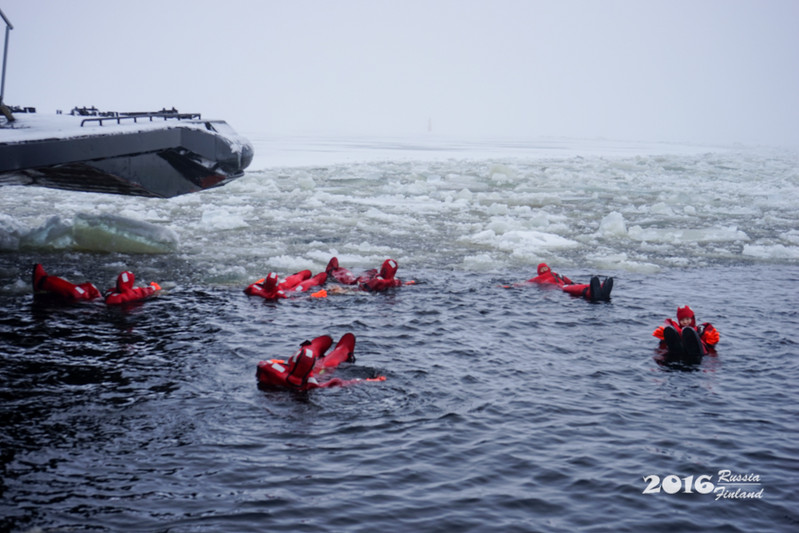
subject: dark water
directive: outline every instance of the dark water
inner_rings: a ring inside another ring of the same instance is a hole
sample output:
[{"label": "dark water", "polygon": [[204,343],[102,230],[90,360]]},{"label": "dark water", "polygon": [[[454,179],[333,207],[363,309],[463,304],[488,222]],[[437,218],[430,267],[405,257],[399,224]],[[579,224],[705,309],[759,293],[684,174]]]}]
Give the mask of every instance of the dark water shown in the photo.
[{"label": "dark water", "polygon": [[[66,307],[36,304],[26,291],[0,293],[0,395],[1,440],[0,531],[203,531],[796,531],[799,526],[796,496],[799,484],[797,319],[799,268],[775,264],[674,269],[655,274],[616,272],[613,302],[595,305],[546,288],[503,289],[499,284],[528,278],[531,271],[479,273],[401,263],[399,276],[419,282],[389,293],[292,300],[273,304],[243,295],[243,286],[197,284],[189,263],[156,257],[141,260],[177,284],[160,297],[124,311],[94,304]],[[336,371],[340,378],[386,376],[386,381],[303,393],[258,390],[254,371],[259,360],[290,355],[302,340],[326,333],[337,338],[349,330],[357,336],[356,362]],[[656,362],[652,330],[686,302],[722,332],[718,353],[695,368],[664,367]],[[647,475],[716,476],[722,470],[758,475],[762,498],[717,500],[713,493],[644,494]],[[89,280],[97,272],[89,264],[114,262],[106,256],[66,254],[46,258],[52,272],[66,272],[79,263]],[[4,282],[23,276],[34,256],[0,255]],[[564,274],[582,281],[592,272],[571,270]]]}]

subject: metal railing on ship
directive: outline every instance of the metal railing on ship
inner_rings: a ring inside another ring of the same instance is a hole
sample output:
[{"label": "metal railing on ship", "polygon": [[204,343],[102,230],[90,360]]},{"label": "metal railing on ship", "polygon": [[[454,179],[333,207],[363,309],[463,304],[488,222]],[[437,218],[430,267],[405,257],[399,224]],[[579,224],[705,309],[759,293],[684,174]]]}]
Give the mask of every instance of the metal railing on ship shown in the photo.
[{"label": "metal railing on ship", "polygon": [[121,124],[123,120],[132,120],[135,124],[140,120],[147,120],[152,122],[156,119],[160,119],[167,120],[171,119],[182,120],[197,120],[201,119],[201,113],[187,113],[167,112],[122,113],[107,113],[101,116],[86,118],[81,121],[81,128],[84,124],[94,122],[102,126],[105,121],[112,121]]}]

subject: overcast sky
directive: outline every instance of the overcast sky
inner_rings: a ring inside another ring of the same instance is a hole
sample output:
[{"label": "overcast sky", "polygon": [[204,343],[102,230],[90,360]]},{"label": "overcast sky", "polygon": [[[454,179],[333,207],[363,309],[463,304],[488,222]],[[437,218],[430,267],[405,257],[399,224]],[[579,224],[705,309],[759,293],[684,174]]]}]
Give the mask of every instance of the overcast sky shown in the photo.
[{"label": "overcast sky", "polygon": [[553,137],[785,144],[799,147],[799,0],[394,0],[281,0],[139,0],[128,2],[101,0],[0,0],[0,8],[15,26],[11,32],[4,102],[11,105],[36,106],[41,113],[85,105],[120,111],[156,110],[166,106],[225,120],[242,133],[301,134],[425,135],[430,125],[434,134],[524,138]]}]

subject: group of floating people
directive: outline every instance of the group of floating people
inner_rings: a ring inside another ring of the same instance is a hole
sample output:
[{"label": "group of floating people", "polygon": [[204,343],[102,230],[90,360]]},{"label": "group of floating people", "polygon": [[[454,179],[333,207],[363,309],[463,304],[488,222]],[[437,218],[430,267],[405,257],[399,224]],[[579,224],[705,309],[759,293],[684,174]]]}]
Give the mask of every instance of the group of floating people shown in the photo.
[{"label": "group of floating people", "polygon": [[[318,291],[311,293],[311,297],[322,298],[332,294],[341,294],[355,290],[368,291],[383,291],[390,288],[413,284],[414,281],[402,281],[396,277],[398,266],[396,261],[392,259],[386,259],[379,269],[371,269],[356,275],[348,269],[339,266],[338,258],[332,257],[325,270],[315,275],[309,270],[300,271],[280,280],[278,274],[271,272],[265,277],[249,285],[244,291],[247,295],[258,296],[270,300],[282,299],[318,288]],[[328,289],[322,288],[327,282],[332,280],[341,285],[333,285]]]},{"label": "group of floating people", "polygon": [[87,282],[79,284],[75,284],[60,277],[49,275],[41,264],[36,263],[33,268],[32,277],[32,285],[35,298],[52,300],[67,303],[74,303],[82,301],[89,301],[104,298],[106,305],[115,306],[139,301],[149,298],[161,290],[160,284],[153,282],[146,286],[135,286],[135,275],[129,271],[123,271],[118,276],[115,286],[101,293],[94,284]]},{"label": "group of floating people", "polygon": [[[660,348],[662,359],[667,362],[678,362],[690,364],[698,364],[704,355],[714,352],[720,337],[719,332],[708,321],[697,326],[694,310],[687,306],[677,308],[677,321],[670,318],[666,319],[664,325],[657,328],[652,334],[660,340]],[[602,281],[596,276],[592,276],[588,284],[576,284],[566,277],[552,271],[546,263],[540,263],[537,270],[538,275],[521,284],[512,285],[517,287],[526,284],[551,284],[574,296],[581,296],[591,301],[609,301],[613,285],[613,278],[609,277]]]},{"label": "group of floating people", "polygon": [[[386,259],[379,269],[370,269],[356,275],[349,269],[341,267],[337,258],[333,256],[324,271],[315,275],[309,270],[300,271],[281,279],[275,271],[246,287],[244,291],[247,295],[256,296],[269,300],[278,300],[305,293],[315,298],[323,298],[331,294],[351,293],[358,291],[376,292],[416,283],[397,279],[398,263],[392,259]],[[266,388],[282,388],[303,391],[318,388],[347,385],[362,381],[383,381],[385,377],[349,380],[335,378],[325,379],[327,374],[344,362],[354,362],[355,335],[351,333],[345,333],[330,353],[325,354],[334,342],[327,334],[301,344],[299,350],[287,359],[272,359],[258,363],[256,375],[259,385]],[[56,276],[48,275],[41,264],[35,264],[32,278],[34,297],[73,303],[103,298],[107,305],[116,306],[142,301],[158,294],[162,289],[156,281],[144,286],[135,286],[135,274],[127,270],[119,274],[115,286],[102,293],[90,282],[75,284]],[[694,311],[686,305],[678,308],[676,321],[668,317],[652,334],[660,340],[660,350],[665,361],[698,364],[703,356],[713,352],[720,337],[719,332],[708,322],[697,325]],[[554,285],[568,294],[595,302],[609,302],[613,287],[613,277],[607,277],[603,282],[595,275],[585,284],[575,283],[567,277],[552,271],[545,262],[538,266],[536,276],[524,282],[502,286],[506,288],[537,284]]]}]

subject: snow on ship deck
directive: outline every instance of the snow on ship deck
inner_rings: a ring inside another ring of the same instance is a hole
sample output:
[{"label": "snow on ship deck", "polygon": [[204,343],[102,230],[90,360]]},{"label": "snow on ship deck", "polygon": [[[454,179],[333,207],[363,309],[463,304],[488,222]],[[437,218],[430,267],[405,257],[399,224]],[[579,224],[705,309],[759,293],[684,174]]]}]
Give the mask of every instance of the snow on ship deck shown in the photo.
[{"label": "snow on ship deck", "polygon": [[73,190],[143,196],[170,197],[219,186],[241,176],[253,157],[252,145],[222,120],[202,120],[198,114],[182,115],[175,112],[87,116],[67,114],[41,115],[34,113],[15,113],[13,122],[0,124],[0,185],[34,185]]}]

